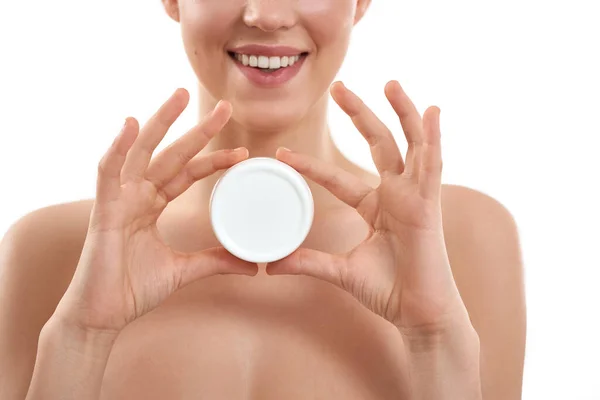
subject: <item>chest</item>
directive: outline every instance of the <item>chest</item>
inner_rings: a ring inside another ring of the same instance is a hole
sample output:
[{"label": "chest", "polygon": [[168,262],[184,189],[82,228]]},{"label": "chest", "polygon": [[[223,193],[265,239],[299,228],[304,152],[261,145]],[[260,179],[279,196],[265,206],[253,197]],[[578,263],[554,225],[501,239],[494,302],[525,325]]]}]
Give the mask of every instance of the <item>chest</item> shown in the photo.
[{"label": "chest", "polygon": [[404,356],[401,338],[393,327],[358,304],[337,289],[308,277],[257,277],[217,276],[186,287],[157,309],[131,324],[119,337],[107,365],[102,392],[103,399],[286,399],[407,399]]},{"label": "chest", "polygon": [[[267,276],[262,265],[259,274],[254,277],[230,275],[214,276],[191,284],[175,293],[157,309],[130,324],[117,340],[106,368],[101,400],[172,399],[249,400],[290,399],[408,399],[406,371],[402,338],[391,324],[366,309],[347,293],[327,283],[306,276]],[[303,246],[336,253],[349,251],[365,237],[368,228],[354,212],[328,213],[326,218],[317,217]],[[165,241],[176,250],[189,252],[219,245],[206,221],[166,217],[159,226]]]}]

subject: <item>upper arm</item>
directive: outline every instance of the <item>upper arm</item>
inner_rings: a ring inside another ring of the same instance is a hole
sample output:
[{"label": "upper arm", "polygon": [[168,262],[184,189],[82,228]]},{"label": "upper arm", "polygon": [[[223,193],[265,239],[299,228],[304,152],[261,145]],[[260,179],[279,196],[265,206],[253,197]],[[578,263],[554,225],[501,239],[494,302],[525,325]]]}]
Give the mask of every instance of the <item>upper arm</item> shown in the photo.
[{"label": "upper arm", "polygon": [[462,186],[449,186],[443,194],[445,235],[449,258],[456,283],[473,325],[479,335],[481,347],[480,365],[481,369],[482,391],[484,400],[513,400],[521,398],[526,332],[526,311],[523,266],[517,225],[510,212],[498,201],[480,192]]},{"label": "upper arm", "polygon": [[0,398],[5,399],[24,398],[28,387],[36,357],[38,337],[43,326],[52,314],[70,282],[79,257],[87,229],[86,225],[79,222],[86,205],[81,202],[46,207],[29,213],[14,223],[5,234],[0,243],[0,355]]}]

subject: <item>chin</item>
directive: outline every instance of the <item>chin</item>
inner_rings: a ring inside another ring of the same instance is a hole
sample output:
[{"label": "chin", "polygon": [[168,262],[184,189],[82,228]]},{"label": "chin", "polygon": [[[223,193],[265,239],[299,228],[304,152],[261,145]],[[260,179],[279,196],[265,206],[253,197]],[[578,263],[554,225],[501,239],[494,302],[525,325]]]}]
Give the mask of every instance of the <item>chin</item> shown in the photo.
[{"label": "chin", "polygon": [[298,104],[286,104],[286,102],[278,101],[280,102],[268,102],[268,105],[263,102],[256,102],[241,104],[233,104],[233,112],[232,119],[237,123],[252,131],[260,131],[266,134],[271,133],[278,133],[300,123],[309,109]]}]

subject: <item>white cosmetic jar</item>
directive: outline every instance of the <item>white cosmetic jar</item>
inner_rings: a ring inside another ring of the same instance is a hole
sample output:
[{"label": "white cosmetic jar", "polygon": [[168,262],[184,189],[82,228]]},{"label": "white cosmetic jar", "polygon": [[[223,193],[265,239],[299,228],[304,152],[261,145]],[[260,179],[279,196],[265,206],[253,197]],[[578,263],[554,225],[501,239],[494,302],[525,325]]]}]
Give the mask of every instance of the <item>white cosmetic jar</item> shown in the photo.
[{"label": "white cosmetic jar", "polygon": [[311,191],[304,177],[287,164],[273,158],[263,157],[255,157],[243,161],[230,168],[219,178],[212,191],[209,208],[211,225],[215,236],[225,249],[238,258],[254,263],[268,263],[284,258],[295,251],[304,241],[312,226],[314,214],[314,203]]}]

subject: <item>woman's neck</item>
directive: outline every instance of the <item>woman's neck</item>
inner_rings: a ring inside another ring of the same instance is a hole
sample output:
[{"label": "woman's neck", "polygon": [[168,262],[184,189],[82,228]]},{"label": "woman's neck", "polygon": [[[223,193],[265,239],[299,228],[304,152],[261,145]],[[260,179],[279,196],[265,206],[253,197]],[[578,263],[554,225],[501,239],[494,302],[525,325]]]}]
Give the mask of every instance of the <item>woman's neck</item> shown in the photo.
[{"label": "woman's neck", "polygon": [[[368,173],[346,159],[336,146],[331,137],[327,121],[327,112],[328,98],[326,93],[312,108],[306,116],[296,124],[274,131],[268,132],[264,130],[254,131],[231,120],[210,142],[199,154],[206,154],[221,149],[229,148],[246,147],[249,151],[249,157],[275,157],[276,150],[281,146],[289,148],[300,153],[307,154],[334,165],[358,174],[364,175]],[[197,182],[174,202],[188,210],[206,209],[214,186],[224,171],[220,171]],[[313,194],[315,205],[315,211],[343,205],[339,200],[321,186],[307,179],[310,188]],[[199,116],[206,115],[215,105],[215,100],[208,100],[209,96],[204,96],[201,89],[201,98],[199,104]]]}]

